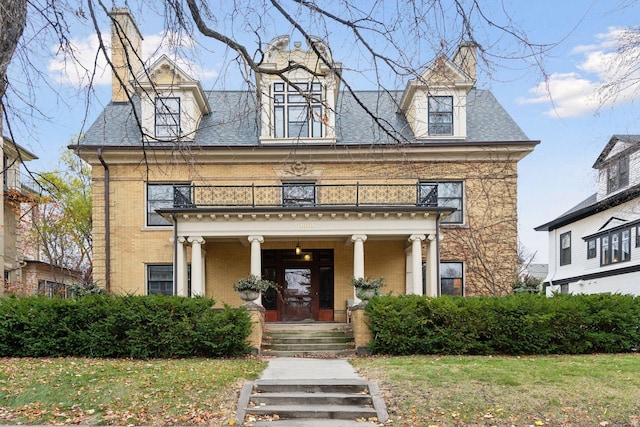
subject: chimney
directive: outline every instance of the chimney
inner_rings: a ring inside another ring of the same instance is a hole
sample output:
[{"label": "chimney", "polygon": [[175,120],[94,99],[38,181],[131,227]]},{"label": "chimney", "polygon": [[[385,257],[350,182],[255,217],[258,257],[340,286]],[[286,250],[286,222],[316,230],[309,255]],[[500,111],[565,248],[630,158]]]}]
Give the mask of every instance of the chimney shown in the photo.
[{"label": "chimney", "polygon": [[476,80],[476,70],[477,60],[476,53],[477,45],[473,42],[467,41],[460,44],[456,53],[453,59],[454,64],[461,68],[471,79]]},{"label": "chimney", "polygon": [[[111,59],[113,64],[112,77],[112,102],[128,102],[127,90],[130,94],[134,91],[130,81],[142,71],[141,48],[142,36],[128,8],[112,8],[109,15],[112,20],[111,33],[112,31],[111,50]],[[118,76],[122,82],[118,81]]]}]

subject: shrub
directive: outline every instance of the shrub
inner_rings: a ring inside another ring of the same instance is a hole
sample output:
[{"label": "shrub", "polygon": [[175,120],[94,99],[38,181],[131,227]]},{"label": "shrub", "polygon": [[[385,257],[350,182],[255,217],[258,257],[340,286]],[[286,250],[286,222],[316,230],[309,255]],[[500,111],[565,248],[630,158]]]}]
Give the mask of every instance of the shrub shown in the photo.
[{"label": "shrub", "polygon": [[79,298],[65,300],[40,297],[0,298],[0,357],[28,357],[51,356],[158,358],[201,356],[206,357],[227,357],[245,354],[249,350],[245,340],[249,335],[251,327],[250,317],[244,308],[234,309],[227,307],[218,310],[211,309],[215,302],[206,298],[190,298],[159,296],[114,296],[98,294],[92,294]]},{"label": "shrub", "polygon": [[366,309],[374,339],[370,346],[372,352],[390,354],[576,354],[602,352],[624,352],[637,351],[640,346],[640,298],[624,295],[559,295],[553,298],[524,293],[505,297],[448,297],[432,298],[412,295],[399,297],[385,296],[372,300]]}]

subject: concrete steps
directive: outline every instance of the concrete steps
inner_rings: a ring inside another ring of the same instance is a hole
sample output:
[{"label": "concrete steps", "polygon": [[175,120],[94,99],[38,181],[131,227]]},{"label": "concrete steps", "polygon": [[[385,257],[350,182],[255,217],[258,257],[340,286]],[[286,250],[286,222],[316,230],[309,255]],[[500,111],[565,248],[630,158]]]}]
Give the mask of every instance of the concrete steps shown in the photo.
[{"label": "concrete steps", "polygon": [[257,380],[242,391],[240,404],[244,403],[244,425],[257,427],[262,426],[353,426],[375,426],[379,416],[376,404],[382,402],[383,418],[387,418],[383,403],[378,395],[377,387],[361,379],[300,380],[290,379],[286,380]]},{"label": "concrete steps", "polygon": [[264,332],[261,354],[265,356],[290,357],[295,356],[320,356],[324,355],[335,356],[349,356],[355,354],[355,345],[353,337],[353,331],[350,324],[332,323],[267,323]]}]

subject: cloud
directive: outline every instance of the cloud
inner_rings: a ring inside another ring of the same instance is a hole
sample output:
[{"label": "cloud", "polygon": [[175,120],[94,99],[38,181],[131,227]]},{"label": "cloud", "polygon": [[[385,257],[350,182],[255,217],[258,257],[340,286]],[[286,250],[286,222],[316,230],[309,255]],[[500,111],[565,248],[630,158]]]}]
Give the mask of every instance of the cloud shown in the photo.
[{"label": "cloud", "polygon": [[[49,76],[58,84],[79,88],[83,88],[92,84],[98,86],[111,84],[111,73],[103,52],[98,51],[99,41],[97,35],[92,34],[83,38],[75,38],[71,39],[69,48],[62,51],[55,49],[55,58],[50,61],[48,67]],[[181,69],[194,78],[201,81],[209,80],[218,76],[218,72],[213,69],[206,68],[190,57],[195,48],[195,42],[191,39],[178,36],[174,33],[143,35],[142,51],[145,56],[145,64],[150,65],[162,55],[166,55],[176,63]],[[106,50],[110,56],[110,40],[104,39]]]},{"label": "cloud", "polygon": [[583,60],[576,65],[577,71],[565,73],[552,73],[548,79],[529,90],[531,97],[518,99],[521,104],[551,104],[551,108],[544,114],[558,118],[583,116],[594,112],[601,108],[628,102],[640,98],[640,68],[638,64],[640,57],[640,33],[621,28],[611,27],[608,32],[595,35],[597,43],[577,46],[572,50],[572,54],[583,55]]}]

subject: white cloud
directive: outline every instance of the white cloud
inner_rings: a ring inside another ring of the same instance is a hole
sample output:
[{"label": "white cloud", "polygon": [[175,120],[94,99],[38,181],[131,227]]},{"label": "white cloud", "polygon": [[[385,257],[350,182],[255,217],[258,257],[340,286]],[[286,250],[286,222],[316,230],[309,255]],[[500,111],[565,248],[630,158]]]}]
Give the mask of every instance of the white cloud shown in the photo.
[{"label": "white cloud", "polygon": [[[611,27],[607,33],[595,35],[599,43],[576,46],[571,53],[582,55],[583,59],[576,67],[578,71],[566,73],[552,73],[547,80],[530,89],[531,97],[518,100],[523,104],[551,104],[551,108],[545,114],[558,118],[583,116],[594,112],[599,108],[632,101],[640,97],[640,89],[637,84],[640,80],[640,68],[637,63],[640,58],[640,43],[637,39],[640,35],[621,28]],[[632,47],[626,49],[624,54],[618,53],[622,43],[630,41]]]},{"label": "white cloud", "polygon": [[[99,44],[97,35],[92,34],[83,38],[72,38],[71,43],[71,48],[62,52],[54,51],[57,53],[54,59],[50,61],[48,68],[49,76],[59,84],[81,88],[86,87],[93,81],[93,85],[111,85],[111,73],[103,53],[98,51]],[[195,45],[193,39],[181,38],[174,34],[155,34],[143,36],[142,50],[146,65],[150,65],[164,53],[171,59],[184,71],[195,79],[202,81],[215,78],[218,74],[216,70],[203,67],[192,60],[185,59],[183,55],[176,54],[176,50],[187,53],[194,51]],[[103,39],[105,43],[107,52],[110,56],[110,43],[109,39]]]}]

